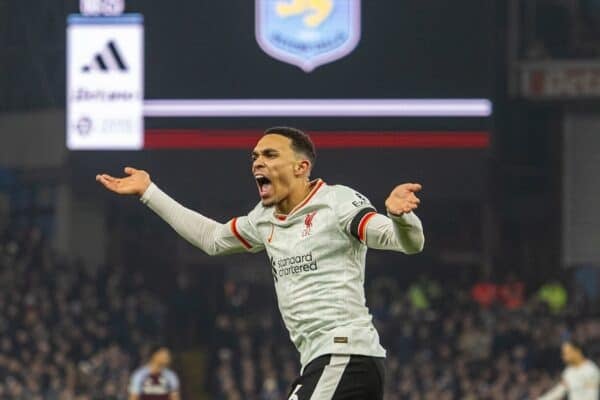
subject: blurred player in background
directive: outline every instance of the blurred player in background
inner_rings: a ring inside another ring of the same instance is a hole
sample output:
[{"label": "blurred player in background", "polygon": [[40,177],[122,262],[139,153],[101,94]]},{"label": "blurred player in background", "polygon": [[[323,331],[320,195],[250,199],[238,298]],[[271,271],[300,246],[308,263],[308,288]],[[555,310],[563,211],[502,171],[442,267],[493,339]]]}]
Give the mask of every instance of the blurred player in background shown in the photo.
[{"label": "blurred player in background", "polygon": [[[388,215],[378,214],[366,197],[346,186],[328,185],[321,179],[309,180],[316,156],[314,146],[308,135],[294,128],[276,127],[267,130],[252,151],[252,171],[261,200],[248,215],[234,218],[224,225],[182,206],[153,184],[147,172],[126,167],[126,178],[117,178],[104,174],[97,176],[97,180],[110,190],[120,194],[135,194],[187,240],[210,255],[267,251],[273,276],[280,311],[291,338],[299,352],[302,366],[301,375],[290,389],[289,400],[382,400],[384,375],[383,359],[386,353],[381,345],[366,304],[364,288],[366,248],[384,249],[413,254],[422,251],[424,238],[421,222],[413,212],[420,202],[415,193],[421,189],[421,185],[413,183],[402,184],[394,188],[385,203]],[[395,180],[399,171],[382,171]],[[212,173],[219,173],[216,165]],[[232,196],[236,192],[232,183]],[[211,187],[206,187],[209,196]]]},{"label": "blurred player in background", "polygon": [[540,400],[558,400],[563,398],[567,393],[569,400],[599,400],[600,371],[594,362],[586,358],[582,346],[577,342],[570,340],[562,344],[562,356],[563,360],[567,366],[563,373],[561,382],[545,394],[537,399]]},{"label": "blurred player in background", "polygon": [[171,362],[171,354],[168,348],[161,346],[157,346],[151,349],[149,362],[144,366],[136,370],[133,374],[131,378],[129,390],[129,400],[179,400],[179,381],[176,373],[168,368]]}]

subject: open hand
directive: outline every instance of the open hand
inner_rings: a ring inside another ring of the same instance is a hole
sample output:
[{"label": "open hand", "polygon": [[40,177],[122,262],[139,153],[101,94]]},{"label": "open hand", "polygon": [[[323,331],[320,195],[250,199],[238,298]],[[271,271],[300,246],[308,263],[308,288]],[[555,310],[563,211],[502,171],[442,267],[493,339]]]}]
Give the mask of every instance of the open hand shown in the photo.
[{"label": "open hand", "polygon": [[388,212],[394,215],[401,215],[415,210],[420,205],[420,200],[415,193],[419,192],[423,187],[417,183],[406,183],[395,187],[385,202],[385,205]]},{"label": "open hand", "polygon": [[96,176],[96,180],[109,190],[119,194],[142,195],[149,186],[151,182],[149,174],[145,170],[140,170],[130,167],[125,167],[124,171],[128,176],[121,178],[116,178],[106,174],[100,174]]}]

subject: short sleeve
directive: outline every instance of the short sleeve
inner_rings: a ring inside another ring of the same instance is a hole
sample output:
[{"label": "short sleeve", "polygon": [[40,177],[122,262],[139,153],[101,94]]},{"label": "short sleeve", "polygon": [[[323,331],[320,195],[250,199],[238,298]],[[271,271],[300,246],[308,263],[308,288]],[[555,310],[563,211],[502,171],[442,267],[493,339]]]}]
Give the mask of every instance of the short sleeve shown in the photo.
[{"label": "short sleeve", "polygon": [[171,392],[178,392],[180,388],[179,380],[175,372],[169,370],[167,376],[168,381],[169,383],[169,387]]},{"label": "short sleeve", "polygon": [[334,208],[340,224],[345,231],[361,241],[364,241],[367,223],[370,218],[377,214],[376,210],[371,203],[365,196],[350,188],[338,184],[335,188],[335,193]]},{"label": "short sleeve", "polygon": [[141,370],[139,370],[134,372],[131,378],[129,388],[128,387],[129,394],[138,395],[142,394],[141,393],[142,385],[144,376]]},{"label": "short sleeve", "polygon": [[255,209],[246,216],[235,217],[227,223],[231,232],[248,252],[255,253],[264,249],[264,243],[260,236],[256,227],[256,220],[258,217],[259,212]]}]

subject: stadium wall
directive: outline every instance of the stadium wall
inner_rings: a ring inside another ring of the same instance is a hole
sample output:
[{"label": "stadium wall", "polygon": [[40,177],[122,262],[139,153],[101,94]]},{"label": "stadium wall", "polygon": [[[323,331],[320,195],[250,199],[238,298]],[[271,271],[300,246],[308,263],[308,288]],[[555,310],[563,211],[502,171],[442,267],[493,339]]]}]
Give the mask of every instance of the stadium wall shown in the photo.
[{"label": "stadium wall", "polygon": [[4,167],[25,168],[58,167],[63,165],[68,154],[64,144],[64,110],[58,109],[46,109],[24,112],[0,113],[0,131],[3,135],[2,146],[0,146],[0,164]]},{"label": "stadium wall", "polygon": [[563,161],[563,219],[563,237],[562,241],[563,253],[563,262],[565,266],[593,265],[600,267],[600,207],[600,187],[598,183],[598,174],[600,167],[600,116],[590,111],[570,111],[565,114],[563,137],[564,146]]}]

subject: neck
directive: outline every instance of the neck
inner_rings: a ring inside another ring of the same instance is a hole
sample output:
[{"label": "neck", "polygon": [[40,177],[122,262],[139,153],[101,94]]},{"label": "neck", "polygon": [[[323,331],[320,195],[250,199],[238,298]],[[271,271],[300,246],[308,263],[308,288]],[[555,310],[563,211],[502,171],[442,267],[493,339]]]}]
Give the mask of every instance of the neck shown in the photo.
[{"label": "neck", "polygon": [[148,366],[150,370],[151,373],[154,374],[160,372],[161,368],[157,364],[149,363]]},{"label": "neck", "polygon": [[576,367],[577,367],[584,363],[586,361],[585,357],[580,357],[582,358],[578,358],[571,364]]},{"label": "neck", "polygon": [[287,215],[299,204],[306,198],[312,189],[314,185],[307,180],[302,180],[290,190],[290,194],[283,200],[277,204],[277,212],[281,214]]}]

